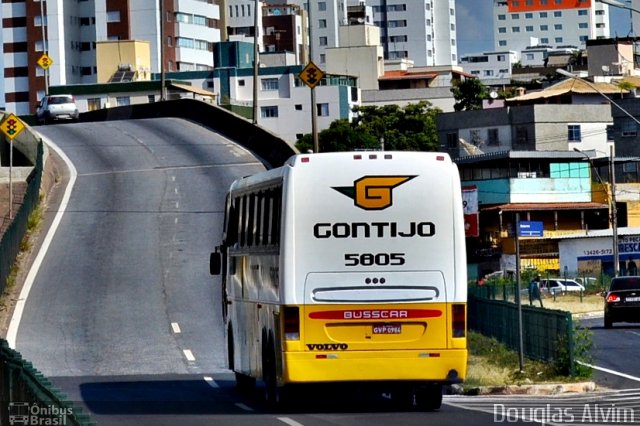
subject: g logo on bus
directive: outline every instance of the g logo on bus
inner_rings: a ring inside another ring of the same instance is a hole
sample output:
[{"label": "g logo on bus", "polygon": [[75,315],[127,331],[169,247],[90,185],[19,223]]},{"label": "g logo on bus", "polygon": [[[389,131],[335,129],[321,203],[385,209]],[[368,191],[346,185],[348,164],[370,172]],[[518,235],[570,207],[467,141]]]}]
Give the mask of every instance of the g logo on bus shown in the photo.
[{"label": "g logo on bus", "polygon": [[412,179],[417,176],[365,176],[355,181],[353,187],[332,187],[337,191],[353,199],[355,205],[365,210],[382,210],[387,208],[392,205],[392,190],[398,186]]}]

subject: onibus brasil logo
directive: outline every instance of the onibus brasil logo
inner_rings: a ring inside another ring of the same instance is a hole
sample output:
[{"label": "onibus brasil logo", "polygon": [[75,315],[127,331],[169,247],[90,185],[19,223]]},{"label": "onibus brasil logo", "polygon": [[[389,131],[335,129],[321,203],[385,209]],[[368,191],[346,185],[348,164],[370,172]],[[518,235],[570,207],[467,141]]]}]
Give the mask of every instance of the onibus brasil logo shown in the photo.
[{"label": "onibus brasil logo", "polygon": [[20,402],[10,402],[8,405],[9,425],[63,425],[72,424],[67,422],[73,414],[73,409],[68,407],[60,407],[53,405],[44,406],[38,403]]},{"label": "onibus brasil logo", "polygon": [[393,204],[393,189],[416,177],[417,176],[365,176],[355,181],[353,186],[345,187],[332,187],[337,191],[353,199],[356,206],[366,210],[383,210],[389,207]]}]

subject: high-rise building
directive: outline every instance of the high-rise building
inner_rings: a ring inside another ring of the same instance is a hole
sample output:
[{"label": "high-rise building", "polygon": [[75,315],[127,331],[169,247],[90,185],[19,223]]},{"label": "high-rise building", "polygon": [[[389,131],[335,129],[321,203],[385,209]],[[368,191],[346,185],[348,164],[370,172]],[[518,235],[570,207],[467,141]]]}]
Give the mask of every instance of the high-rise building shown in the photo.
[{"label": "high-rise building", "polygon": [[606,38],[610,37],[609,18],[609,7],[605,4],[591,0],[494,0],[493,7],[495,50],[522,51],[531,46],[572,47],[580,49],[586,48],[586,40]]},{"label": "high-rise building", "polygon": [[[38,100],[44,95],[47,84],[44,70],[36,64],[44,52],[53,60],[48,72],[48,85],[61,85],[91,83],[97,82],[96,41],[132,40],[149,41],[151,51],[151,70],[132,70],[147,73],[161,71],[160,62],[163,57],[165,71],[183,71],[213,69],[212,44],[221,40],[218,25],[220,17],[218,1],[181,0],[177,2],[170,0],[57,0],[35,1],[29,0],[2,2],[1,16],[3,20],[2,34],[4,74],[2,103],[7,110],[20,115],[32,113]],[[160,32],[160,21],[161,9],[164,32]],[[119,68],[122,64],[113,64],[114,74]],[[164,46],[164,55],[161,54],[161,35]]]},{"label": "high-rise building", "polygon": [[386,59],[409,59],[413,61],[415,66],[434,66],[453,65],[458,63],[457,49],[455,0],[416,0],[412,1],[400,0],[367,0],[367,5],[372,5],[374,16],[374,23],[381,28],[381,39]]},{"label": "high-rise building", "polygon": [[[365,9],[360,24],[374,24],[381,28],[381,42],[386,60],[406,58],[412,60],[415,66],[453,65],[457,63],[457,49],[455,0],[313,0],[289,0],[288,3],[299,5],[309,12],[313,61],[322,67],[326,61],[325,48],[340,47],[339,30],[340,25],[351,25],[348,7],[361,6]],[[265,0],[271,4],[283,3],[283,0]]]}]

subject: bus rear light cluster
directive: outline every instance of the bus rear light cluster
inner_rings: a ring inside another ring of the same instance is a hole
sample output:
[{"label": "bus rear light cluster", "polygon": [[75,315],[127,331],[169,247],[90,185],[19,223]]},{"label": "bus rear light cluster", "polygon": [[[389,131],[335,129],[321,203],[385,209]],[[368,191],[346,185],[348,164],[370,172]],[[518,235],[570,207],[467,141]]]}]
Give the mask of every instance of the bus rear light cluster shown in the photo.
[{"label": "bus rear light cluster", "polygon": [[452,337],[466,337],[466,308],[464,304],[453,304],[452,307]]},{"label": "bus rear light cluster", "polygon": [[300,340],[300,323],[299,308],[286,306],[284,309],[284,332],[286,340]]}]

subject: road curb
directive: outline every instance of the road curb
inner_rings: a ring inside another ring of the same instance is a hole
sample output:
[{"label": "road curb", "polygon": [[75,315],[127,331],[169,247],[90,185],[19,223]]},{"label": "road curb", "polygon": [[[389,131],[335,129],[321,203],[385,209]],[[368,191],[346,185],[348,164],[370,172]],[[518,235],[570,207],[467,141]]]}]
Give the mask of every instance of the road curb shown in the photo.
[{"label": "road curb", "polygon": [[544,384],[504,385],[506,386],[485,386],[468,389],[464,389],[464,387],[459,385],[452,386],[453,393],[456,394],[469,396],[482,395],[554,395],[568,393],[581,393],[594,392],[597,388],[595,382],[589,381],[587,382]]}]

